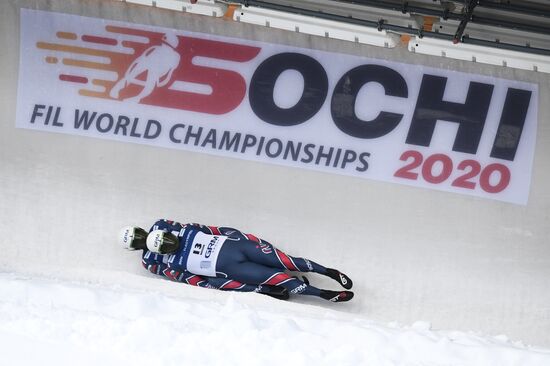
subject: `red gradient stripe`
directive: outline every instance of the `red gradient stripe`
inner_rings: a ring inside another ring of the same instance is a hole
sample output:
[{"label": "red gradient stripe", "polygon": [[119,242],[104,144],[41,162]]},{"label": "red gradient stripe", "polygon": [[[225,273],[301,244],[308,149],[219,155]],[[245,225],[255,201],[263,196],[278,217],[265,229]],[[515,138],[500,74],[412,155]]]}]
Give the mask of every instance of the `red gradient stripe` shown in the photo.
[{"label": "red gradient stripe", "polygon": [[62,74],[58,76],[60,80],[65,81],[79,83],[85,84],[88,83],[88,78],[79,76]]},{"label": "red gradient stripe", "polygon": [[299,270],[288,256],[283,252],[277,249],[276,248],[276,252],[278,257],[281,262],[288,270],[295,271],[299,271]]},{"label": "red gradient stripe", "polygon": [[231,280],[222,285],[220,288],[221,289],[235,289],[239,288],[243,286],[243,284],[237,281]]},{"label": "red gradient stripe", "polygon": [[167,277],[173,280],[177,280],[177,278],[180,274],[180,272],[167,269],[165,272],[166,277]]},{"label": "red gradient stripe", "polygon": [[83,35],[82,38],[83,41],[93,43],[109,45],[113,45],[113,46],[118,44],[118,42],[116,39],[89,35]]},{"label": "red gradient stripe", "polygon": [[195,275],[190,277],[189,277],[186,279],[187,283],[194,286],[198,286],[199,283],[203,281],[204,280],[200,277]]},{"label": "red gradient stripe", "polygon": [[285,273],[279,272],[271,277],[266,281],[262,284],[273,285],[278,285],[283,283],[291,279],[291,277]]},{"label": "red gradient stripe", "polygon": [[208,226],[210,230],[211,230],[214,235],[219,235],[221,234],[219,228],[215,226]]},{"label": "red gradient stripe", "polygon": [[255,242],[259,243],[260,241],[255,235],[251,234],[245,234],[248,239]]}]

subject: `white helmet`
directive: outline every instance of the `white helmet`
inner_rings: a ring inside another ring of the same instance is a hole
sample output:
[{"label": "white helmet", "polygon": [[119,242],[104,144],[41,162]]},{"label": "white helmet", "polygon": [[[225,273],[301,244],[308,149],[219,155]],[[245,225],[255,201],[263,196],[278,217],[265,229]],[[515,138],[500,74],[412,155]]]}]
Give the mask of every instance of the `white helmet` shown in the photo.
[{"label": "white helmet", "polygon": [[119,234],[119,242],[122,247],[127,250],[146,249],[146,244],[147,232],[143,229],[139,227],[129,226],[122,228]]},{"label": "white helmet", "polygon": [[147,248],[152,252],[162,254],[167,254],[176,252],[179,247],[179,241],[177,237],[173,234],[162,230],[153,230],[148,234],[146,242]]}]

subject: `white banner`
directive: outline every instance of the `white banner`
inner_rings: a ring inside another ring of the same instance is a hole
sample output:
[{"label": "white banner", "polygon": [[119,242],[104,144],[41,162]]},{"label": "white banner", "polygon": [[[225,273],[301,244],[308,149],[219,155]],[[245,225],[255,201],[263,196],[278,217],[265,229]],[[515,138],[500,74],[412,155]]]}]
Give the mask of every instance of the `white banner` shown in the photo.
[{"label": "white banner", "polygon": [[16,127],[152,145],[311,169],[489,198],[520,204],[527,203],[536,137],[538,90],[534,84],[374,59],[141,25],[39,11],[21,9],[21,47]]}]

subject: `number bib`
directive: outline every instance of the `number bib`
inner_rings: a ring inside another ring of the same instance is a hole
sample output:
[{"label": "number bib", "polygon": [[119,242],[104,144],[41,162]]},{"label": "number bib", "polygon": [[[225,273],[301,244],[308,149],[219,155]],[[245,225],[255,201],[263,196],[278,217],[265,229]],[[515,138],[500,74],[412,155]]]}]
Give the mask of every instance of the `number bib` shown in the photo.
[{"label": "number bib", "polygon": [[194,274],[212,277],[216,277],[216,264],[219,253],[227,237],[228,236],[214,235],[210,235],[199,232],[196,235],[192,243],[187,262],[186,267],[188,271]]}]

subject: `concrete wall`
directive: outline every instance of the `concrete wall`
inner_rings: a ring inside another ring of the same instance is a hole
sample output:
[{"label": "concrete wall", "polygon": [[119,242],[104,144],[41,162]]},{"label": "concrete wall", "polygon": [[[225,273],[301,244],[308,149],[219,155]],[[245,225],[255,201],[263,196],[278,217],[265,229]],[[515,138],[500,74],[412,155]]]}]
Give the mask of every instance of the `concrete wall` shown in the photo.
[{"label": "concrete wall", "polygon": [[[0,2],[0,192],[1,270],[63,275],[65,270],[76,268],[88,273],[90,281],[98,271],[111,270],[142,273],[138,257],[122,251],[117,245],[115,237],[120,227],[127,224],[149,225],[154,219],[161,217],[219,225],[230,225],[263,236],[291,254],[307,256],[321,263],[343,269],[355,280],[357,297],[343,310],[362,314],[376,320],[409,323],[418,320],[430,321],[434,328],[481,331],[487,334],[507,334],[510,338],[550,347],[550,244],[548,240],[550,232],[550,172],[547,168],[550,155],[550,76],[542,74],[411,54],[404,49],[389,50],[274,30],[206,17],[172,12],[106,0],[11,0]],[[194,153],[73,136],[60,135],[14,128],[19,55],[19,8],[39,9],[209,33],[390,60],[530,82],[539,84],[539,124],[530,198],[526,207],[472,197],[303,170]],[[185,171],[164,182],[161,191],[154,178],[143,173],[145,168],[161,161],[168,166],[185,166]],[[220,185],[217,178],[239,173],[240,179],[226,179]],[[320,277],[312,277],[320,285],[335,286]]]}]

